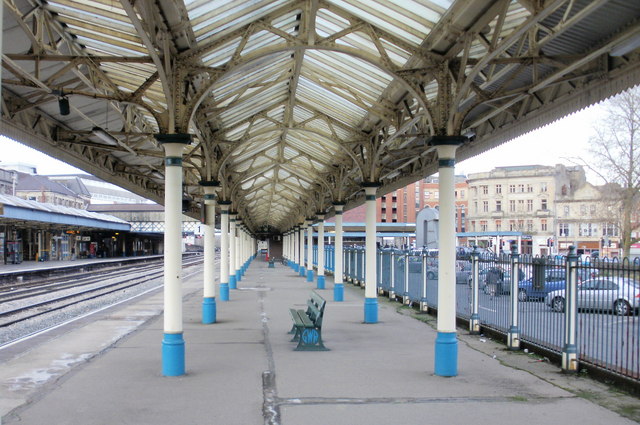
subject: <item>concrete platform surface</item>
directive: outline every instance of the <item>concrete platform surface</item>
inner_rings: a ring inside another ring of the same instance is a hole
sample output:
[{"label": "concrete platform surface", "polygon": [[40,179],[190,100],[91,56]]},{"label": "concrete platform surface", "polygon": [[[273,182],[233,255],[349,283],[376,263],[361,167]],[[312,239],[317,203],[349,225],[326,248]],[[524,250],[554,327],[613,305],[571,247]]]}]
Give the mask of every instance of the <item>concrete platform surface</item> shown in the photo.
[{"label": "concrete platform surface", "polygon": [[282,264],[271,270],[264,261],[255,260],[227,303],[217,300],[217,324],[200,324],[202,273],[185,276],[183,283],[187,375],[180,377],[161,377],[162,292],[156,292],[109,309],[23,343],[0,350],[0,368],[2,424],[134,424],[138,425],[185,424],[278,424],[289,425],[464,424],[491,425],[514,422],[534,424],[633,424],[640,413],[640,401],[584,377],[564,375],[554,366],[526,354],[506,351],[502,345],[459,330],[459,375],[450,379],[433,375],[435,330],[435,319],[417,320],[409,309],[380,298],[378,324],[363,324],[363,290],[346,284],[345,302],[333,302],[332,279],[327,277],[327,289],[317,291],[328,301],[322,335],[329,352],[296,352],[287,332],[291,326],[288,308],[303,307],[314,286]]}]

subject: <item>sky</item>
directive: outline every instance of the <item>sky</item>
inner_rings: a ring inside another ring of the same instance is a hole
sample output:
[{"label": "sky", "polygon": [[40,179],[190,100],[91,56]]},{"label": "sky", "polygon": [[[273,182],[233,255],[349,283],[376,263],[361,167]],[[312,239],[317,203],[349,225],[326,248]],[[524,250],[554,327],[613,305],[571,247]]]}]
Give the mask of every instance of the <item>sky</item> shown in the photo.
[{"label": "sky", "polygon": [[[581,157],[588,160],[589,156],[588,149],[589,138],[594,134],[593,125],[598,119],[602,109],[602,105],[595,105],[549,125],[510,141],[482,154],[456,164],[456,174],[466,174],[489,171],[495,167],[504,166],[527,165],[554,165],[560,163],[567,165],[573,165],[567,158]],[[84,172],[21,144],[0,136],[0,166],[4,163],[18,162],[31,164],[36,167],[39,174],[58,174],[81,173]],[[599,184],[595,177],[587,173],[587,178],[591,183]]]}]

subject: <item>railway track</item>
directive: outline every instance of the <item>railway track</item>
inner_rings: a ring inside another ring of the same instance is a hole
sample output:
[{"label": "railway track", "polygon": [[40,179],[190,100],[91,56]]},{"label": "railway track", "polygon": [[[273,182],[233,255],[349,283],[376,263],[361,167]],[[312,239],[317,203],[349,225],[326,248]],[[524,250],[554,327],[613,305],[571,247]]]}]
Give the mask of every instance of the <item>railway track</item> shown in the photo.
[{"label": "railway track", "polygon": [[[0,306],[4,307],[0,312],[0,329],[5,329],[17,324],[85,303],[89,301],[138,286],[144,283],[159,279],[163,276],[162,260],[155,262],[135,265],[114,270],[106,270],[99,273],[79,273],[55,278],[39,285],[29,282],[22,285],[13,285],[13,290],[7,290],[0,292]],[[188,269],[203,264],[203,257],[183,259],[183,268]]]}]

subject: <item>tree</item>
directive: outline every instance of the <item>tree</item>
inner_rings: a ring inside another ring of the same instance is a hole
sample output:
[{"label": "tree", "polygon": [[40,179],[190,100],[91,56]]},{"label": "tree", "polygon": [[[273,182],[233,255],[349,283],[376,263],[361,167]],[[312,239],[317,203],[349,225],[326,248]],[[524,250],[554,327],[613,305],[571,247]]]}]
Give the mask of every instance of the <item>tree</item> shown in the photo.
[{"label": "tree", "polygon": [[606,102],[603,116],[596,124],[594,128],[595,134],[589,141],[592,161],[581,161],[585,167],[590,169],[603,179],[606,183],[602,201],[608,206],[611,212],[610,219],[618,227],[624,257],[629,257],[631,245],[639,240],[632,237],[633,232],[640,230],[639,212],[640,202],[640,85],[613,98]]}]

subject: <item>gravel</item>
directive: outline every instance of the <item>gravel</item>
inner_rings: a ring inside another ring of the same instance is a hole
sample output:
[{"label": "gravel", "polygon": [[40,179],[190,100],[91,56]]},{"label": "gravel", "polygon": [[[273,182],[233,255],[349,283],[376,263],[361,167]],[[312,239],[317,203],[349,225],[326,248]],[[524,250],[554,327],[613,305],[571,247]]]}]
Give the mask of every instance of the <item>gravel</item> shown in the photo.
[{"label": "gravel", "polygon": [[[146,292],[153,292],[162,289],[163,280],[161,276],[132,287],[127,288],[96,298],[76,304],[4,327],[0,333],[0,347],[13,341],[40,331],[50,328],[115,304]],[[3,303],[2,310],[9,310],[33,303],[38,300],[45,300],[48,295],[41,295],[34,298]],[[75,293],[79,289],[67,289],[55,292],[56,297]],[[95,286],[103,285],[107,283],[98,276],[96,284],[84,286],[83,290]],[[68,299],[60,303],[68,303],[72,300]],[[202,263],[196,267],[202,268]],[[194,272],[193,267],[188,272]],[[49,307],[40,307],[44,309]]]}]

